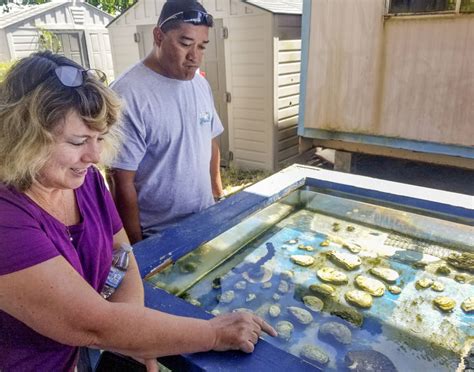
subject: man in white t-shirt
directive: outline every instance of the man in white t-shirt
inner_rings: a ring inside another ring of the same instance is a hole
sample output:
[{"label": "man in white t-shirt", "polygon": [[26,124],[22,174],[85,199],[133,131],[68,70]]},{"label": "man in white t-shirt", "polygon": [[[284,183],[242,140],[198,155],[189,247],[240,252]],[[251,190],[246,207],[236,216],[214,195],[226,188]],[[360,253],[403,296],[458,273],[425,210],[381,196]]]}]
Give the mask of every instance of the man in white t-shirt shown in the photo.
[{"label": "man in white t-shirt", "polygon": [[122,97],[125,105],[123,119],[124,143],[109,174],[116,203],[130,240],[135,243],[145,237],[163,230],[190,215],[208,207],[223,195],[220,173],[220,155],[216,137],[223,132],[223,128],[214,106],[211,88],[205,79],[197,73],[208,41],[208,30],[213,24],[212,16],[198,2],[190,0],[173,0],[165,3],[157,25],[153,30],[154,44],[152,52],[143,60],[122,74],[111,87]]}]

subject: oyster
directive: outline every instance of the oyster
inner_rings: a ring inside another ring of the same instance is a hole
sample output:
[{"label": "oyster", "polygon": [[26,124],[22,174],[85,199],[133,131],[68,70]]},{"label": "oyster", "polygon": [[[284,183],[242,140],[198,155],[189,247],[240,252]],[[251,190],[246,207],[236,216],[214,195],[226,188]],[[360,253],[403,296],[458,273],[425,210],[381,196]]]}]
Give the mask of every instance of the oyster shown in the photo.
[{"label": "oyster", "polygon": [[283,280],[281,280],[278,287],[278,292],[281,292],[279,293],[284,294],[288,292],[289,290],[289,285],[287,281]]},{"label": "oyster", "polygon": [[471,313],[474,312],[474,297],[469,297],[462,302],[461,307],[463,311],[467,313]]},{"label": "oyster", "polygon": [[292,306],[288,307],[287,308],[287,309],[292,316],[300,323],[306,325],[312,322],[313,321],[313,317],[310,312],[304,309],[298,307]]},{"label": "oyster", "polygon": [[321,284],[313,284],[309,286],[309,288],[310,290],[319,294],[322,296],[334,296],[335,292],[335,288],[328,284],[323,283]]},{"label": "oyster", "polygon": [[268,310],[269,315],[274,318],[279,316],[281,312],[281,310],[279,306],[277,305],[271,305]]},{"label": "oyster", "polygon": [[235,294],[233,290],[229,290],[224,292],[220,295],[219,302],[222,303],[228,304],[228,303],[232,302],[235,296]]},{"label": "oyster", "polygon": [[213,309],[211,312],[212,315],[216,316],[220,314],[220,311],[217,309]]},{"label": "oyster", "polygon": [[433,284],[433,280],[432,280],[428,278],[423,278],[416,281],[415,286],[418,289],[425,289],[429,287]]},{"label": "oyster", "polygon": [[363,323],[364,318],[363,315],[356,310],[351,308],[345,307],[341,308],[335,309],[331,311],[331,315],[334,315],[343,319],[358,327],[361,327]]},{"label": "oyster", "polygon": [[292,262],[293,262],[298,265],[303,266],[308,266],[312,265],[315,261],[314,257],[306,255],[292,255],[290,258]]},{"label": "oyster", "polygon": [[388,290],[393,294],[397,295],[401,293],[402,289],[398,286],[394,285],[390,285],[389,287],[388,285]]},{"label": "oyster", "polygon": [[275,328],[278,334],[278,337],[286,341],[290,339],[293,332],[294,327],[292,323],[288,321],[280,321],[276,324]]},{"label": "oyster", "polygon": [[380,281],[379,280],[368,277],[361,275],[360,275],[355,278],[355,282],[358,287],[364,290],[370,294],[370,295],[378,297],[383,296],[383,295],[385,291],[385,285]]},{"label": "oyster", "polygon": [[236,282],[234,286],[235,289],[240,290],[245,290],[247,285],[247,282],[243,280]]},{"label": "oyster", "polygon": [[320,327],[319,332],[319,337],[323,339],[324,338],[328,339],[333,340],[341,344],[347,345],[352,342],[352,334],[349,328],[346,326],[337,322],[330,322],[325,323]]},{"label": "oyster", "polygon": [[452,266],[458,269],[467,271],[471,273],[474,273],[474,253],[466,252],[462,252],[464,253],[451,253],[447,258],[448,263]]},{"label": "oyster", "polygon": [[246,300],[244,301],[249,302],[250,302],[254,300],[255,298],[256,300],[256,294],[254,293],[249,293],[248,295],[247,293]]},{"label": "oyster", "polygon": [[378,267],[374,267],[369,270],[371,274],[389,283],[394,283],[398,280],[399,276],[398,272],[394,270],[389,268]]},{"label": "oyster", "polygon": [[437,274],[446,276],[450,274],[451,272],[451,270],[447,265],[443,264],[436,269],[436,272]]},{"label": "oyster", "polygon": [[452,298],[444,296],[437,296],[433,301],[433,303],[436,307],[445,312],[449,312],[453,310],[456,304],[456,303]]},{"label": "oyster", "polygon": [[332,228],[332,229],[334,232],[338,232],[341,228],[338,223],[337,226],[335,223]]},{"label": "oyster", "polygon": [[345,293],[345,298],[348,303],[364,308],[369,308],[372,306],[373,300],[371,295],[366,292],[358,290],[352,290]]},{"label": "oyster", "polygon": [[298,247],[298,249],[308,251],[310,252],[315,250],[314,249],[312,246],[308,245],[300,244]]},{"label": "oyster", "polygon": [[454,277],[455,281],[459,282],[460,283],[465,283],[467,282],[469,278],[467,274],[456,274]]},{"label": "oyster", "polygon": [[312,362],[315,362],[320,365],[325,365],[329,362],[329,358],[328,354],[318,347],[311,344],[307,344],[302,347],[302,348],[300,352],[300,357]]},{"label": "oyster", "polygon": [[355,230],[355,227],[351,225],[348,225],[346,228],[347,231],[351,232]]},{"label": "oyster", "polygon": [[347,243],[343,243],[342,246],[343,248],[347,249],[351,252],[354,253],[359,253],[361,250],[360,246],[356,245],[358,244]]},{"label": "oyster", "polygon": [[346,284],[348,283],[348,279],[347,275],[333,268],[329,267],[323,267],[317,271],[317,275],[321,280],[335,284]]},{"label": "oyster", "polygon": [[354,270],[361,266],[361,260],[358,256],[348,253],[343,252],[339,252],[332,250],[327,253],[329,259],[339,266],[343,267],[347,270]]},{"label": "oyster", "polygon": [[274,293],[272,297],[274,301],[278,301],[282,298],[281,297],[278,293]]},{"label": "oyster", "polygon": [[266,289],[271,288],[272,286],[272,282],[268,281],[269,282],[265,282],[261,284],[261,288]]},{"label": "oyster", "polygon": [[291,244],[293,245],[298,243],[298,239],[292,239],[290,240],[286,243]]},{"label": "oyster", "polygon": [[330,242],[327,240],[325,240],[321,242],[320,245],[321,247],[325,247],[330,245]]},{"label": "oyster", "polygon": [[281,279],[288,280],[292,280],[294,276],[294,273],[292,271],[288,270],[281,272],[280,275]]},{"label": "oyster", "polygon": [[320,299],[317,297],[308,295],[303,297],[303,301],[306,307],[307,307],[311,310],[316,312],[320,312],[323,308],[324,306],[324,302]]},{"label": "oyster", "polygon": [[440,292],[444,291],[445,287],[444,284],[438,281],[434,281],[432,285],[431,284],[431,289],[435,291]]}]

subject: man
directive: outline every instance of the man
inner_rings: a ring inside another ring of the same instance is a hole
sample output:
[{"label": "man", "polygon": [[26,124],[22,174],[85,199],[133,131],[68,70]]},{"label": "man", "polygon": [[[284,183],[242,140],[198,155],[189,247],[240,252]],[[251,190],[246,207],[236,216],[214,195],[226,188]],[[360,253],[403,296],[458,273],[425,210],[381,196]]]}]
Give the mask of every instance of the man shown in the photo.
[{"label": "man", "polygon": [[142,61],[135,65],[116,80],[112,87],[123,99],[125,104],[123,121],[124,143],[109,175],[117,206],[130,240],[136,242],[167,227],[190,215],[208,207],[223,195],[220,173],[220,154],[216,138],[224,130],[214,107],[211,89],[206,80],[197,73],[208,41],[208,29],[213,26],[213,19],[199,2],[187,0],[175,0],[165,2],[157,24],[153,31],[154,45],[152,52]]}]

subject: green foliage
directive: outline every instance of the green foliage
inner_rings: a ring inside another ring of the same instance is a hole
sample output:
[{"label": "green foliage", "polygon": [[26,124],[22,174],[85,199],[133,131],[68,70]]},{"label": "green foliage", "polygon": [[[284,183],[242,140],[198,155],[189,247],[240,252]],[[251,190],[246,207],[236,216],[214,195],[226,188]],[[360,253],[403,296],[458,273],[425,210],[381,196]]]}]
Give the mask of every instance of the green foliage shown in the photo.
[{"label": "green foliage", "polygon": [[[115,15],[122,12],[135,3],[135,0],[86,0],[86,2],[96,7],[101,10],[106,12],[112,15]],[[0,0],[0,13],[5,13],[9,12],[9,7],[6,5],[9,3],[14,3],[22,5],[42,4],[51,1],[49,0]]]},{"label": "green foliage", "polygon": [[221,170],[221,176],[224,190],[226,195],[229,195],[241,190],[241,189],[259,181],[267,177],[272,174],[271,172],[262,170],[246,170],[240,169],[231,165],[225,169]]},{"label": "green foliage", "polygon": [[43,27],[37,26],[38,31],[39,35],[38,43],[40,51],[49,50],[57,54],[62,48],[61,42],[57,35]]},{"label": "green foliage", "polygon": [[15,62],[16,61],[0,61],[0,82],[2,81],[9,70]]}]

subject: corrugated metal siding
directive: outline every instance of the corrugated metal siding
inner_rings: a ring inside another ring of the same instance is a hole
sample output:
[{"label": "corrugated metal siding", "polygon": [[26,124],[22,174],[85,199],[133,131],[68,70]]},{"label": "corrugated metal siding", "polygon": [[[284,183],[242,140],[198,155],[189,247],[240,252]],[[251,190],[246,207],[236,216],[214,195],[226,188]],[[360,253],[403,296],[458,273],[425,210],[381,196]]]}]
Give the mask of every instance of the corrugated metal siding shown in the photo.
[{"label": "corrugated metal siding", "polygon": [[276,71],[278,78],[277,116],[276,137],[276,157],[277,167],[281,168],[293,158],[298,155],[299,149],[299,140],[297,134],[297,127],[299,108],[300,65],[301,57],[301,40],[286,40],[278,42],[278,64]]},{"label": "corrugated metal siding", "polygon": [[474,14],[413,17],[404,18],[395,17],[384,20],[383,2],[378,0],[363,0],[356,2],[348,2],[344,0],[313,0],[311,4],[311,23],[305,98],[305,128],[320,129],[338,132],[354,133],[467,146],[474,146],[474,106],[472,100],[474,88]]},{"label": "corrugated metal siding", "polygon": [[272,152],[272,124],[273,108],[271,92],[272,91],[273,71],[272,67],[273,61],[271,39],[271,14],[264,14],[244,17],[229,17],[227,26],[229,31],[227,62],[228,80],[227,86],[231,88],[232,102],[229,106],[229,113],[230,147],[233,154],[235,164],[239,167],[273,169]]}]

